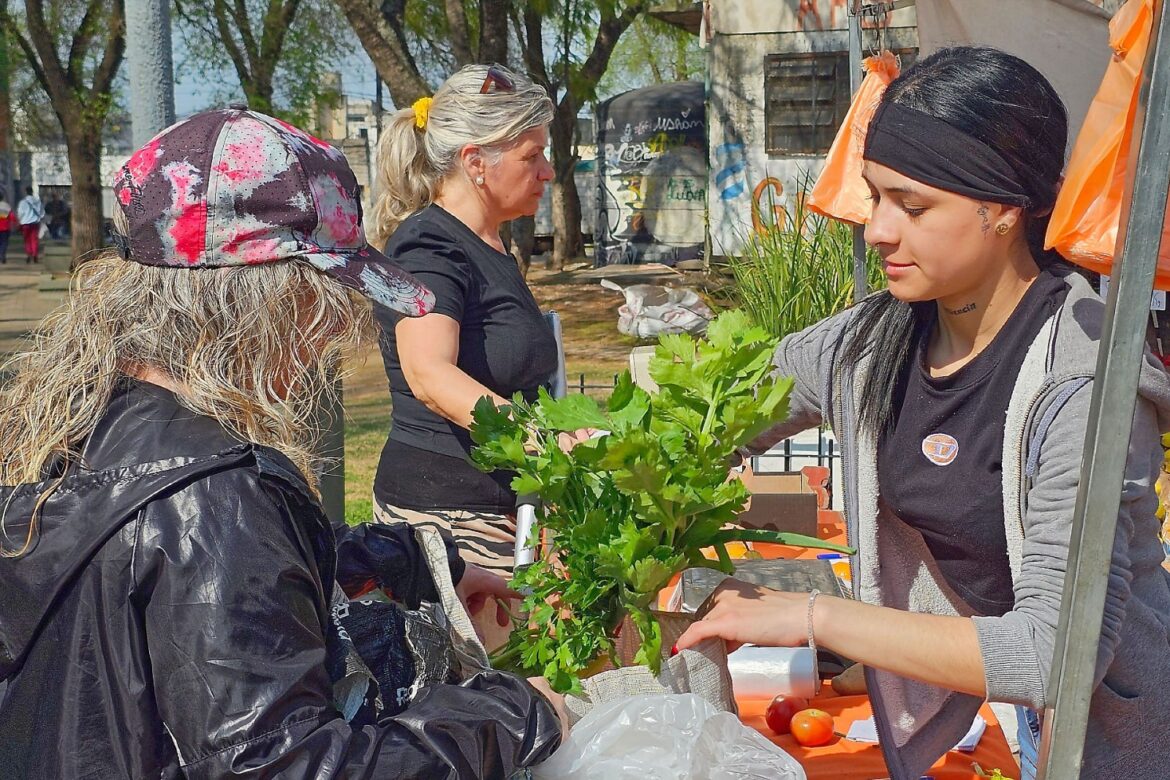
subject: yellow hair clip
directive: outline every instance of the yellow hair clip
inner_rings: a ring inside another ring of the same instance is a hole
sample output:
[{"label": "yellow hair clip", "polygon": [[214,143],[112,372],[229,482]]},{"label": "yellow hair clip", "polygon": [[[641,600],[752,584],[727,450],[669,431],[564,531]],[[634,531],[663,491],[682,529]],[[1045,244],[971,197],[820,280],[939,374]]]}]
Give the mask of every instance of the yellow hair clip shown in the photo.
[{"label": "yellow hair clip", "polygon": [[412,107],[415,117],[415,125],[420,130],[425,130],[428,122],[430,109],[433,102],[432,97],[423,97],[413,102]]}]

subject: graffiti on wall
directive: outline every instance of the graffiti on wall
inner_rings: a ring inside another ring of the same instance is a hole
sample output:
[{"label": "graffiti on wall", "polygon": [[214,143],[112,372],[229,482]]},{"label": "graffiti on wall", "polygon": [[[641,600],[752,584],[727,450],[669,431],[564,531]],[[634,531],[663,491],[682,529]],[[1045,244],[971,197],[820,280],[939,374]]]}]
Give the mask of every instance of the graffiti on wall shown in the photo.
[{"label": "graffiti on wall", "polygon": [[[705,147],[705,122],[701,107],[685,107],[671,111],[655,111],[656,106],[648,105],[651,113],[616,121],[612,115],[605,120],[599,139],[600,172],[597,248],[596,265],[659,262],[672,265],[679,261],[701,256],[704,234],[708,174]],[[701,84],[697,96],[701,102]]]},{"label": "graffiti on wall", "polygon": [[771,159],[760,149],[753,149],[731,131],[723,142],[713,146],[711,170],[710,226],[713,252],[718,255],[733,255],[739,251],[752,234],[775,228],[785,228],[790,214],[797,210],[793,199],[801,197],[809,179],[817,174],[824,161],[809,159]]}]

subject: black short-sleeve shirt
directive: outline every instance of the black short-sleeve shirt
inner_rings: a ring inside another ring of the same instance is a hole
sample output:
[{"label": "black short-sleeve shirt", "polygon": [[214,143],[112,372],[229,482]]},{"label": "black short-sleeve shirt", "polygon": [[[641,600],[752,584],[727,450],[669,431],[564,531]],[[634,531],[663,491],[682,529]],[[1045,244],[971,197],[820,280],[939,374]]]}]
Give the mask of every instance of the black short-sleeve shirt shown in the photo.
[{"label": "black short-sleeve shirt", "polygon": [[878,448],[879,493],[884,503],[905,522],[919,530],[948,585],[981,615],[1002,615],[1013,608],[1014,597],[1004,523],[1002,480],[1003,435],[1008,404],[1027,350],[1042,327],[1063,302],[1069,287],[1061,274],[1044,271],[1034,281],[990,344],[965,366],[945,377],[931,377],[926,360],[929,332],[914,347],[913,357],[898,384],[895,399],[896,416],[893,429],[880,437]]},{"label": "black short-sleeve shirt", "polygon": [[[460,322],[458,369],[506,399],[518,391],[531,401],[557,368],[556,341],[514,259],[488,245],[460,220],[437,205],[430,205],[405,220],[390,238],[385,254],[435,292],[435,312]],[[392,427],[375,479],[375,495],[383,502],[410,509],[465,509],[487,511],[511,511],[515,497],[507,487],[508,475],[484,475],[467,461],[472,444],[467,430],[431,411],[413,395],[402,371],[394,330],[401,315],[376,306],[376,315],[381,327],[380,345],[392,397]],[[418,457],[403,459],[401,444],[419,451]]]}]

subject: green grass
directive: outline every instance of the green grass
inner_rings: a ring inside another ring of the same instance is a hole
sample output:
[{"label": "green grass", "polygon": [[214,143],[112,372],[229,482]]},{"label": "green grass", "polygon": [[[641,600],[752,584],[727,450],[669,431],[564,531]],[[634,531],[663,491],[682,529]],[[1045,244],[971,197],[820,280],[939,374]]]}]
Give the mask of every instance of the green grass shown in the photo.
[{"label": "green grass", "polygon": [[[344,428],[345,438],[345,521],[354,524],[370,520],[372,516],[372,486],[381,452],[390,429],[391,404],[387,392],[345,398],[346,419]],[[580,375],[584,372],[586,385],[599,386],[587,388],[586,393],[597,400],[603,409],[611,393],[614,375],[622,369],[605,362],[599,362],[570,367],[568,378],[570,392],[577,392]]]},{"label": "green grass", "polygon": [[[741,254],[728,261],[736,283],[725,289],[731,303],[744,309],[754,322],[779,337],[802,330],[854,303],[852,229],[847,225],[806,211],[802,198],[797,198],[794,212],[787,213],[782,227],[775,227],[753,235],[747,240]],[[885,286],[886,282],[877,253],[871,249],[867,251],[867,288],[873,290]]]},{"label": "green grass", "polygon": [[387,395],[382,397],[370,396],[346,401],[345,446],[345,518],[347,522],[354,523],[369,520],[372,516],[372,485],[381,451],[390,428],[390,401]]}]

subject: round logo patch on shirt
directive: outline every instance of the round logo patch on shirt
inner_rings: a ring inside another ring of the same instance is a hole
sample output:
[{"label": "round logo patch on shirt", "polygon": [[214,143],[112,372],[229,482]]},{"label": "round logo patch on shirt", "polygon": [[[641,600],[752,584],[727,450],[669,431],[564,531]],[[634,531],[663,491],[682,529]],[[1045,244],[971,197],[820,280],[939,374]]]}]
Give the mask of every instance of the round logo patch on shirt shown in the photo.
[{"label": "round logo patch on shirt", "polygon": [[957,440],[948,434],[940,433],[933,433],[924,438],[922,442],[922,451],[925,457],[936,465],[945,466],[953,462],[957,455],[959,447]]}]

